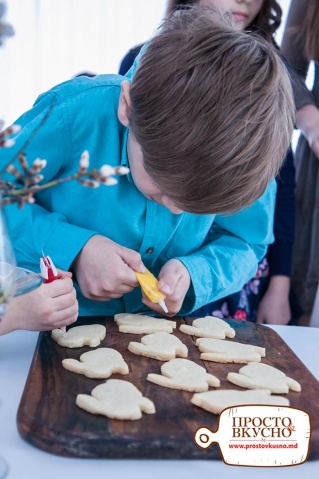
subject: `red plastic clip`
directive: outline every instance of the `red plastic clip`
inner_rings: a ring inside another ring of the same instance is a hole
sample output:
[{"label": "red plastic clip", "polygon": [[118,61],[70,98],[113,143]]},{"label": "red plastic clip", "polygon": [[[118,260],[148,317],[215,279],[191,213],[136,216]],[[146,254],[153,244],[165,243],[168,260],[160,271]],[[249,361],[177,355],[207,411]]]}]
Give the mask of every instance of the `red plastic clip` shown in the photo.
[{"label": "red plastic clip", "polygon": [[41,273],[43,280],[44,283],[50,283],[57,279],[58,277],[57,269],[56,268],[50,257],[51,256],[45,256],[43,252],[42,251],[42,256],[40,259],[40,267]]}]

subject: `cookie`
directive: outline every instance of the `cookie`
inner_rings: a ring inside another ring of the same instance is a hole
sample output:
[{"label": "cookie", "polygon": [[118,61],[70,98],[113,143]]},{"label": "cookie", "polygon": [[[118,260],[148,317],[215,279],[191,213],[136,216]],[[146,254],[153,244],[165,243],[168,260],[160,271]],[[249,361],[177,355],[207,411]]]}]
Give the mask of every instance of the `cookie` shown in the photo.
[{"label": "cookie", "polygon": [[274,393],[288,393],[290,389],[297,392],[301,392],[301,386],[298,382],[291,378],[286,376],[285,374],[276,368],[267,364],[252,362],[240,369],[238,373],[231,372],[227,374],[227,379],[234,384],[249,389],[267,389]]},{"label": "cookie", "polygon": [[165,363],[161,367],[161,375],[149,373],[146,379],[151,382],[168,388],[188,391],[191,392],[199,392],[208,390],[209,386],[218,387],[220,386],[220,382],[218,378],[206,372],[206,369],[190,360],[178,358]]},{"label": "cookie", "polygon": [[213,390],[194,394],[191,400],[192,404],[202,408],[214,414],[219,414],[224,408],[242,405],[255,404],[263,404],[272,405],[289,406],[290,403],[288,399],[280,396],[272,396],[270,391],[265,389],[261,390],[251,390],[247,391],[229,390]]},{"label": "cookie", "polygon": [[65,333],[60,330],[62,329],[54,329],[51,334],[52,339],[53,339],[61,346],[72,348],[76,348],[81,347],[86,345],[92,347],[97,347],[106,336],[106,330],[105,326],[98,324],[89,324],[91,325],[76,326],[70,329]]},{"label": "cookie", "polygon": [[186,334],[195,336],[203,338],[210,338],[225,339],[225,337],[233,338],[235,335],[235,330],[230,327],[228,323],[218,318],[211,316],[207,316],[203,318],[198,318],[194,320],[191,326],[184,324],[180,326],[180,330]]},{"label": "cookie", "polygon": [[141,337],[141,342],[129,342],[128,348],[132,353],[156,359],[162,361],[167,361],[176,357],[187,358],[188,354],[188,349],[180,340],[180,339],[173,335],[165,332],[158,332]]},{"label": "cookie", "polygon": [[161,331],[164,332],[171,333],[176,327],[176,322],[172,321],[162,318],[156,318],[137,314],[121,313],[115,315],[114,318],[115,321],[119,327],[119,331],[124,333],[143,334],[149,334]]},{"label": "cookie", "polygon": [[121,354],[117,351],[111,348],[101,348],[84,353],[80,356],[79,361],[75,359],[69,358],[63,360],[62,364],[64,368],[71,371],[85,376],[91,378],[107,378],[116,373],[124,375],[129,374],[129,369]]},{"label": "cookie", "polygon": [[260,362],[262,357],[265,357],[265,348],[260,347],[248,344],[244,344],[232,341],[223,340],[211,338],[198,338],[196,341],[196,345],[199,349],[201,353],[200,357],[202,360],[206,360],[223,363],[248,363],[252,361]]},{"label": "cookie", "polygon": [[123,420],[136,420],[142,418],[142,412],[149,414],[156,413],[154,404],[151,400],[143,396],[141,392],[130,382],[116,379],[109,379],[104,383],[95,387],[92,391],[91,395],[83,394],[78,394],[76,400],[77,406],[90,413],[103,415],[109,418]]}]

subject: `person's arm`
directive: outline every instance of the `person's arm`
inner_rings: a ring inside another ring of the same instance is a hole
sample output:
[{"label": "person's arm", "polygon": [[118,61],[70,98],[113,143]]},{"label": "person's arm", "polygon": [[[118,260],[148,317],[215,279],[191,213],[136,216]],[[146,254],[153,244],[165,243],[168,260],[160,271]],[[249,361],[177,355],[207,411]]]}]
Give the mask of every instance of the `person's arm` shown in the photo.
[{"label": "person's arm", "polygon": [[257,314],[257,323],[280,324],[287,324],[291,318],[291,314],[289,302],[290,281],[295,225],[295,196],[294,192],[295,184],[295,171],[292,150],[287,153],[286,159],[277,178],[277,191],[274,224],[274,229],[275,241],[269,246],[267,255],[270,271],[270,279],[268,287],[260,303]]},{"label": "person's arm", "polygon": [[24,295],[14,298],[9,306],[8,311],[0,321],[0,336],[16,330],[43,331],[50,330],[67,326],[75,322],[78,316],[78,303],[76,298],[76,294],[71,277],[71,273],[59,271],[59,279],[49,284],[43,284],[35,290]]},{"label": "person's arm", "polygon": [[[260,199],[255,202],[252,206],[233,215],[217,215],[211,231],[202,248],[190,255],[174,258],[164,265],[159,276],[159,284],[161,291],[164,283],[170,285],[177,285],[183,289],[183,295],[178,289],[180,303],[176,304],[174,290],[165,301],[170,311],[170,302],[174,300],[173,308],[181,315],[186,315],[202,306],[240,290],[245,283],[256,273],[258,263],[265,255],[268,244],[273,241],[273,221],[276,190],[276,182],[272,181]],[[174,268],[176,273],[171,273]]]},{"label": "person's arm", "polygon": [[290,281],[293,243],[294,241],[295,217],[295,198],[294,194],[295,180],[295,172],[292,151],[290,150],[287,155],[285,162],[277,178],[277,192],[274,225],[275,242],[269,246],[267,255],[270,269],[270,281],[267,289],[260,303],[257,314],[257,323],[278,324],[288,324],[291,318],[291,314],[289,302]]},{"label": "person's arm", "polygon": [[313,96],[306,86],[305,82],[309,66],[309,62],[305,56],[304,51],[304,38],[301,37],[298,30],[304,18],[304,13],[307,8],[308,0],[292,0],[286,24],[281,47],[281,50],[284,56],[288,61],[288,67],[291,73],[293,90],[296,107],[298,109],[307,104],[315,104],[315,100]]},{"label": "person's arm", "polygon": [[319,110],[316,104],[314,97],[307,87],[305,82],[309,67],[309,60],[305,57],[304,50],[304,39],[298,33],[298,29],[304,17],[304,13],[307,8],[308,0],[292,0],[283,38],[282,47],[282,51],[284,55],[290,63],[293,89],[296,107],[296,125],[308,142],[310,147],[319,159]]},{"label": "person's arm", "polygon": [[296,113],[296,123],[301,132],[308,142],[310,147],[319,159],[319,110],[316,105],[311,104],[307,104],[298,109]]},{"label": "person's arm", "polygon": [[[41,206],[41,199],[37,195],[37,202],[33,204],[25,204],[22,209],[15,204],[6,207],[10,233],[18,263],[31,270],[37,270],[39,266],[39,260],[42,250],[53,258],[56,265],[63,270],[68,270],[72,262],[83,246],[95,232],[70,224],[65,216],[59,213],[52,212]],[[63,110],[55,94],[50,92],[40,96],[33,108],[20,117],[16,122],[21,128],[20,132],[15,136],[15,143],[12,147],[0,150],[0,164],[2,168],[12,158],[16,155],[31,136],[36,131],[25,151],[29,167],[36,158],[47,159],[47,165],[41,172],[44,176],[43,183],[49,182],[63,175],[63,169],[71,149],[70,138],[70,133],[64,117]],[[19,188],[19,180],[13,175],[7,172],[3,178]],[[44,124],[40,125],[50,108],[50,113]],[[78,163],[74,163],[74,172],[78,171]],[[19,163],[17,159],[13,164],[19,169]],[[71,195],[73,185],[69,183]]]},{"label": "person's arm", "polygon": [[271,277],[267,290],[260,302],[257,314],[257,318],[256,322],[260,324],[271,324],[284,325],[288,324],[291,318],[291,314],[289,302],[290,281],[290,277],[282,275],[276,275]]},{"label": "person's arm", "polygon": [[[75,181],[71,181],[36,194],[35,204],[26,204],[20,209],[14,204],[7,207],[10,233],[19,265],[37,271],[42,250],[50,256],[57,267],[68,271],[73,266],[76,278],[86,298],[106,301],[115,297],[119,297],[135,288],[138,284],[133,269],[141,271],[141,256],[136,252],[122,247],[88,228],[86,201],[90,207],[91,196],[96,198],[95,190],[86,188]],[[23,145],[38,126],[54,101],[54,107],[46,121],[32,138],[26,152],[29,163],[39,156],[47,161],[47,165],[42,171],[45,183],[76,173],[78,169],[83,146],[96,152],[101,138],[96,138],[96,127],[107,137],[105,117],[99,122],[100,117],[106,113],[101,107],[99,119],[85,114],[87,108],[93,108],[91,103],[88,107],[88,90],[92,90],[94,86],[92,80],[76,79],[61,87],[57,87],[50,92],[41,96],[33,108],[16,122],[22,127],[16,138],[16,144],[2,155],[1,164],[7,162]],[[91,158],[90,166],[100,168],[96,153]],[[96,90],[91,95],[96,103],[103,104]],[[6,178],[18,185],[15,177],[7,174]],[[90,81],[90,86],[83,89],[81,85],[85,81]],[[95,226],[99,228],[98,221],[91,221]],[[99,196],[107,202],[107,196]],[[99,87],[99,94],[104,95]],[[109,101],[110,95],[105,93]],[[115,104],[118,97],[114,96]],[[99,188],[109,188],[103,185]]]}]

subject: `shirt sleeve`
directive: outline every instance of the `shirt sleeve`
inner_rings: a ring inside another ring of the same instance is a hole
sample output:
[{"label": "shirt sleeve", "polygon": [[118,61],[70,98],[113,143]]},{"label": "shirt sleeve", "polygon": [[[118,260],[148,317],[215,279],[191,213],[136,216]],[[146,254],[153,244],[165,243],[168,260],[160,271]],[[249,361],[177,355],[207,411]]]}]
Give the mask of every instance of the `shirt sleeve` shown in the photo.
[{"label": "shirt sleeve", "polygon": [[183,263],[190,273],[192,285],[186,297],[180,314],[186,315],[202,306],[240,290],[246,282],[254,276],[258,267],[258,263],[266,254],[268,245],[273,242],[273,222],[276,191],[276,183],[274,179],[268,186],[264,194],[252,206],[233,215],[220,215],[216,216],[213,226],[202,248],[193,254],[177,258]]},{"label": "shirt sleeve", "polygon": [[[96,233],[70,224],[65,216],[60,213],[50,211],[41,206],[41,201],[34,204],[25,204],[22,208],[18,208],[16,204],[6,206],[10,234],[14,247],[18,265],[34,270],[39,271],[39,259],[43,250],[46,255],[51,256],[57,267],[68,271],[71,264],[88,239]],[[45,175],[42,183],[46,183],[63,175],[63,168],[67,158],[71,151],[70,128],[62,112],[57,96],[53,92],[40,95],[33,108],[20,117],[16,122],[21,128],[15,139],[15,144],[10,148],[0,149],[0,164],[5,166],[22,148],[26,155],[29,167],[35,159],[40,157],[47,160],[47,166],[40,172]],[[19,187],[18,180],[12,174],[6,173],[3,178]],[[13,163],[19,168],[18,160]],[[74,168],[77,172],[77,164]]]},{"label": "shirt sleeve", "polygon": [[285,161],[276,180],[277,182],[277,192],[274,223],[274,231],[275,241],[270,246],[267,254],[271,276],[278,275],[291,276],[292,253],[294,240],[295,222],[295,170],[293,160],[293,154],[291,148],[287,154]]}]

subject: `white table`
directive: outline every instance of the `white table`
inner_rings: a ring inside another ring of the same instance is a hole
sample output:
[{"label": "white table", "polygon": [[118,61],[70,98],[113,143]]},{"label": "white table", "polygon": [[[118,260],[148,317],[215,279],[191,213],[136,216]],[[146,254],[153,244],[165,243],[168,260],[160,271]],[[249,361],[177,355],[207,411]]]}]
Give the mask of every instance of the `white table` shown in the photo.
[{"label": "white table", "polygon": [[319,327],[319,283],[318,285],[315,300],[311,316],[309,325],[312,327]]},{"label": "white table", "polygon": [[[44,452],[30,445],[20,438],[16,426],[16,415],[22,393],[38,335],[37,333],[18,331],[0,338],[0,454],[8,463],[10,468],[7,479],[74,479],[86,479],[90,477],[96,479],[164,479],[174,479],[178,478],[187,479],[236,479],[240,476],[246,479],[269,479],[269,477],[281,479],[312,479],[319,471],[319,461],[313,461],[293,467],[269,468],[255,468],[227,466],[222,461],[204,460],[100,460],[65,458]],[[274,328],[294,351],[315,376],[319,380],[319,357],[318,353],[319,339],[319,328],[312,328],[288,326],[276,326]]]}]

